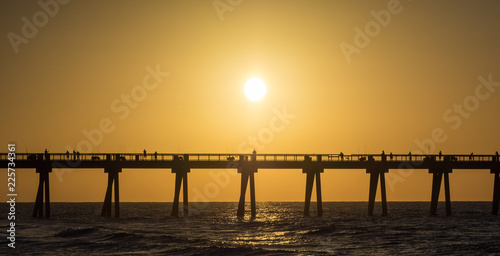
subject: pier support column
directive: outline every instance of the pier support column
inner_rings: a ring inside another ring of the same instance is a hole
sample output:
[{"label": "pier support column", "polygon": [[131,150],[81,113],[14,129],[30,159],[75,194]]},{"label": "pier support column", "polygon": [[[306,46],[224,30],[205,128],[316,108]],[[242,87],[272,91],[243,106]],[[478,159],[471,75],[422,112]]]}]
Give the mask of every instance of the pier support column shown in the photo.
[{"label": "pier support column", "polygon": [[494,174],[494,186],[493,193],[492,210],[492,214],[494,215],[498,215],[499,208],[500,202],[500,168],[498,169],[491,169],[490,173]]},{"label": "pier support column", "polygon": [[440,170],[430,169],[429,171],[433,176],[432,186],[431,203],[431,207],[430,212],[431,216],[435,216],[437,211],[438,200],[443,177],[444,175],[445,193],[446,216],[451,216],[451,202],[450,195],[449,174],[453,171],[450,169]]},{"label": "pier support column", "polygon": [[175,187],[175,191],[173,203],[171,216],[178,217],[179,215],[179,203],[181,184],[183,188],[183,215],[184,217],[188,217],[189,212],[188,207],[188,186],[187,173],[189,172],[181,171],[177,171],[175,175],[176,175]]},{"label": "pier support column", "polygon": [[189,217],[188,198],[188,182],[187,175],[190,171],[189,164],[188,166],[189,156],[187,155],[182,156],[174,156],[174,166],[172,169],[172,173],[175,173],[176,177],[175,184],[175,191],[173,203],[172,208],[171,216],[175,217],[179,217],[179,201],[181,184],[183,188],[183,217]]},{"label": "pier support column", "polygon": [[319,217],[323,216],[322,205],[322,200],[321,183],[321,177],[320,173],[322,172],[317,172],[315,176],[316,176],[316,184],[317,202],[317,213]]},{"label": "pier support column", "polygon": [[246,191],[249,179],[250,181],[250,189],[251,211],[251,217],[254,218],[256,217],[256,210],[255,187],[255,183],[254,174],[256,171],[256,169],[251,169],[249,170],[242,170],[241,173],[241,186],[240,197],[238,205],[237,215],[238,217],[242,217],[244,216],[245,208],[245,203]]},{"label": "pier support column", "polygon": [[313,187],[314,179],[314,172],[307,172],[306,183],[305,203],[304,208],[304,216],[309,216],[311,196]]},{"label": "pier support column", "polygon": [[433,173],[432,189],[431,200],[431,210],[430,214],[433,216],[435,216],[436,215],[437,207],[439,196],[442,178],[442,173]]},{"label": "pier support column", "polygon": [[257,160],[255,152],[253,153],[249,161],[247,156],[240,155],[238,163],[238,173],[241,173],[241,184],[240,197],[238,205],[237,214],[238,217],[244,217],[245,209],[245,203],[246,191],[249,180],[250,182],[250,189],[251,211],[251,218],[256,218],[256,209],[255,186],[255,182],[254,173],[256,173],[258,169],[257,166]]},{"label": "pier support column", "polygon": [[317,215],[321,217],[323,215],[322,206],[321,180],[320,174],[323,172],[323,169],[318,170],[308,169],[303,169],[303,173],[307,173],[306,182],[305,204],[304,207],[304,216],[310,216],[310,206],[313,187],[315,178],[316,178],[316,186],[317,206]]},{"label": "pier support column", "polygon": [[451,205],[450,192],[449,177],[449,173],[443,173],[444,177],[445,193],[445,198],[446,212],[446,216],[451,216]]},{"label": "pier support column", "polygon": [[255,184],[254,173],[251,173],[250,176],[250,190],[251,208],[251,217],[254,218],[256,217],[256,207],[255,190]]},{"label": "pier support column", "polygon": [[368,215],[371,216],[373,215],[376,194],[379,178],[380,177],[381,194],[382,212],[382,216],[387,216],[387,206],[386,193],[385,178],[385,174],[389,170],[386,168],[369,168],[366,172],[370,174],[369,200],[368,203]]},{"label": "pier support column", "polygon": [[115,218],[118,218],[120,216],[119,199],[119,174],[122,170],[120,169],[122,168],[115,167],[111,168],[105,168],[105,173],[108,173],[108,183],[105,198],[101,212],[101,216],[107,217],[111,217],[113,185],[114,183],[114,192],[115,200],[114,204],[115,208]]},{"label": "pier support column", "polygon": [[50,196],[49,177],[49,173],[53,171],[51,167],[48,163],[45,167],[36,168],[36,172],[39,173],[39,184],[33,213],[33,217],[44,217],[43,211],[44,191],[45,193],[45,217],[50,219]]}]

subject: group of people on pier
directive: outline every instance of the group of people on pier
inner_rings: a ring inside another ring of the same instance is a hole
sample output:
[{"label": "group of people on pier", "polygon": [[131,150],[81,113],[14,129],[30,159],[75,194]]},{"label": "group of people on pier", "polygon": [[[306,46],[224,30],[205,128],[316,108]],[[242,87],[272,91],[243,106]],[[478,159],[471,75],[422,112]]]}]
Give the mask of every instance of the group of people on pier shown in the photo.
[{"label": "group of people on pier", "polygon": [[[453,155],[448,155],[444,156],[445,161],[446,160],[456,161],[458,159],[457,156]],[[380,155],[382,161],[386,161],[388,159],[387,158],[384,149]],[[345,156],[342,151],[338,156],[341,161],[344,161],[344,157],[346,157],[348,161],[349,160],[348,156]],[[497,162],[500,162],[500,157],[498,151],[496,151],[494,160]],[[412,153],[411,150],[408,154],[408,160],[412,162]],[[474,159],[474,155],[472,152],[469,156],[469,161],[473,161]],[[439,159],[442,159],[443,157],[442,151],[439,151],[438,155]],[[393,160],[394,156],[392,152],[389,155],[389,160]],[[362,156],[358,158],[361,161],[365,161],[366,157]],[[368,156],[369,160],[373,160],[373,156]],[[426,159],[428,159],[432,156],[428,155],[427,154]]]}]

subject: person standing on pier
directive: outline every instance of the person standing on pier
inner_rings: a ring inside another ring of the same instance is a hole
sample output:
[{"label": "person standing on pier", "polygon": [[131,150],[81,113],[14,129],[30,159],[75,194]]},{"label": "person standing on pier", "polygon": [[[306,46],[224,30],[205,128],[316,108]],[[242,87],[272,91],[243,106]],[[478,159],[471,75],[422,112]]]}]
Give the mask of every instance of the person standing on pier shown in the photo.
[{"label": "person standing on pier", "polygon": [[66,154],[66,158],[69,159],[70,155],[69,151],[67,149]]},{"label": "person standing on pier", "polygon": [[253,154],[252,157],[252,161],[256,161],[256,150],[254,149],[252,153]]},{"label": "person standing on pier", "polygon": [[469,157],[469,161],[472,161],[473,159],[473,153],[471,153]]},{"label": "person standing on pier", "polygon": [[344,159],[344,155],[343,152],[340,152],[339,156],[340,156],[341,161],[345,160]]},{"label": "person standing on pier", "polygon": [[155,160],[157,160],[157,152],[156,150],[154,154]]},{"label": "person standing on pier", "polygon": [[412,154],[410,150],[409,155],[409,160],[411,163],[412,159]]},{"label": "person standing on pier", "polygon": [[496,160],[498,163],[499,159],[499,154],[497,150],[495,154],[496,154]]},{"label": "person standing on pier", "polygon": [[443,158],[442,157],[442,153],[443,152],[439,151],[439,159]]},{"label": "person standing on pier", "polygon": [[144,152],[143,150],[144,157],[146,157],[146,150],[144,148]]}]

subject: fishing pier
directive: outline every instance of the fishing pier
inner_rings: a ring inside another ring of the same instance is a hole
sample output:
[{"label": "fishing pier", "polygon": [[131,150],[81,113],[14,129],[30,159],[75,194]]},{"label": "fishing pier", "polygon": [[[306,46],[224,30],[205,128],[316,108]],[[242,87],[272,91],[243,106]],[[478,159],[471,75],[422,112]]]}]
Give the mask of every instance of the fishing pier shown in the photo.
[{"label": "fishing pier", "polygon": [[[101,216],[112,217],[112,193],[114,188],[114,217],[120,217],[119,182],[119,175],[123,169],[131,168],[136,169],[169,169],[175,176],[175,189],[171,216],[179,216],[179,201],[182,186],[183,210],[183,215],[187,217],[189,212],[188,201],[188,175],[191,169],[234,169],[241,174],[241,190],[237,212],[237,216],[244,216],[245,210],[245,195],[249,186],[251,206],[251,216],[255,218],[257,211],[256,206],[254,174],[260,169],[301,169],[306,176],[304,215],[309,217],[311,198],[314,183],[316,183],[317,212],[318,216],[322,216],[323,212],[322,206],[321,173],[328,169],[363,169],[370,175],[368,206],[368,215],[373,215],[377,187],[380,182],[381,193],[382,215],[387,215],[387,206],[385,176],[391,169],[420,169],[427,170],[432,176],[432,189],[430,211],[430,215],[436,215],[437,207],[441,185],[444,180],[446,215],[451,215],[451,202],[449,177],[453,170],[466,169],[487,169],[494,175],[494,190],[492,202],[492,214],[498,215],[500,199],[500,163],[498,154],[490,155],[449,155],[375,154],[355,154],[349,155],[337,154],[202,154],[125,153],[49,153],[33,154],[25,153],[15,154],[15,169],[27,168],[35,169],[39,176],[39,184],[33,213],[33,217],[50,217],[50,196],[49,177],[53,169],[103,169],[108,175],[108,181]],[[8,153],[0,153],[0,164],[5,167],[9,161]]]}]

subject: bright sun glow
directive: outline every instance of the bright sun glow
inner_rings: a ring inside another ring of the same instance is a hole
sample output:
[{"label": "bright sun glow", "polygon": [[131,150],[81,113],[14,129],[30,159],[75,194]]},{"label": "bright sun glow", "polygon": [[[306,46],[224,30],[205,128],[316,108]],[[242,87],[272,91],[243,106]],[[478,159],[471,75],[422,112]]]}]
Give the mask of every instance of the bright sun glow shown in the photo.
[{"label": "bright sun glow", "polygon": [[267,90],[265,84],[261,79],[257,78],[251,78],[246,82],[244,91],[248,99],[252,100],[253,101],[257,101],[261,99],[265,96]]}]

